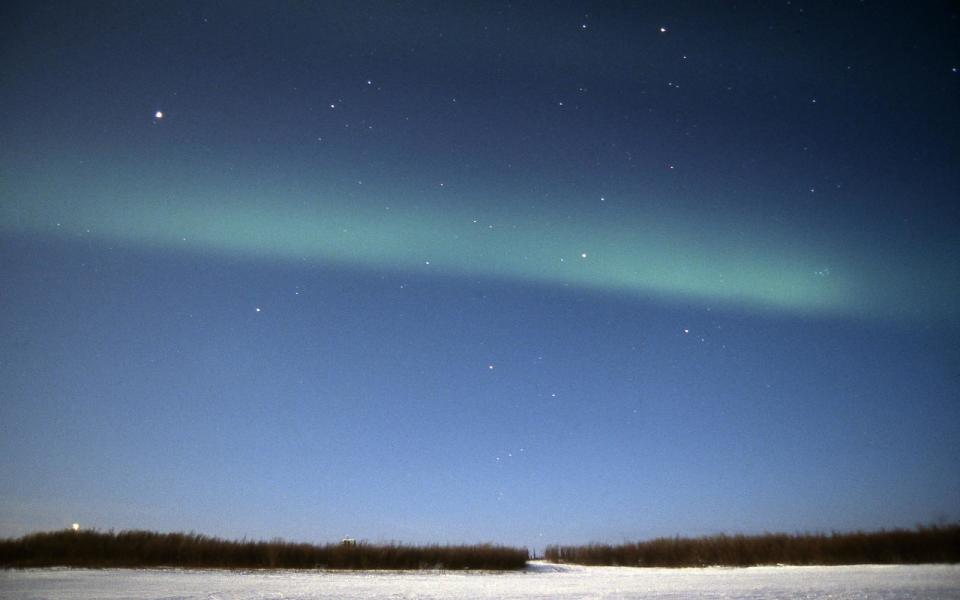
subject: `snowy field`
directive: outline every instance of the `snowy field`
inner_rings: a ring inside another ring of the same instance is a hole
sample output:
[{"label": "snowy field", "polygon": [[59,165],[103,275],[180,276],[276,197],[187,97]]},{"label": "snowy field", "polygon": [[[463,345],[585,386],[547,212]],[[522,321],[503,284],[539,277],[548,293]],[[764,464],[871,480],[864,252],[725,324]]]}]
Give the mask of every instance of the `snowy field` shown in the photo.
[{"label": "snowy field", "polygon": [[247,572],[176,570],[93,570],[68,569],[0,570],[0,599],[62,599],[66,600],[123,599],[305,599],[494,598],[527,599],[645,598],[802,599],[888,599],[909,600],[960,599],[960,565],[815,567],[781,567],[678,569],[558,566],[533,562],[525,572],[497,573],[428,572]]}]

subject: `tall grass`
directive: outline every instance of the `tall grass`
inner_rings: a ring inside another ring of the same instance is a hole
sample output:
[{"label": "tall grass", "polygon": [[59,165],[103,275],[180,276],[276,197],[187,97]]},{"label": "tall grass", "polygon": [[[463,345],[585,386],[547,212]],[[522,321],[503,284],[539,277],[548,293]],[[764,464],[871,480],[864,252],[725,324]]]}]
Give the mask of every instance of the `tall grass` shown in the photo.
[{"label": "tall grass", "polygon": [[524,568],[528,557],[528,550],[487,544],[452,546],[373,545],[368,543],[315,545],[278,540],[264,541],[233,541],[191,533],[161,533],[146,531],[99,532],[65,530],[30,534],[20,538],[0,540],[0,567],[36,567],[59,566],[88,567],[119,567],[276,568],[294,569],[317,568],[354,570],[363,569],[411,570],[416,569],[456,569],[512,570]]},{"label": "tall grass", "polygon": [[797,565],[897,564],[936,563],[960,563],[960,525],[922,527],[912,530],[818,534],[719,535],[696,538],[659,538],[648,541],[614,545],[594,544],[579,546],[547,546],[544,558],[553,562],[593,565],[611,565],[655,567],[746,566],[783,564]]}]

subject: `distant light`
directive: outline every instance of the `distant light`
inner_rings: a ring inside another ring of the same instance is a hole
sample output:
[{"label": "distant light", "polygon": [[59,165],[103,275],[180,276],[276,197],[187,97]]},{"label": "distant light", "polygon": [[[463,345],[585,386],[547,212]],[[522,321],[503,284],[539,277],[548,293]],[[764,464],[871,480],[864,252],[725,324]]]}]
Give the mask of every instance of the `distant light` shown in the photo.
[{"label": "distant light", "polygon": [[71,529],[74,531],[79,531],[80,527],[79,523],[74,523],[71,525]]},{"label": "distant light", "polygon": [[261,312],[261,308],[260,307],[256,307],[255,310],[255,312]]},{"label": "distant light", "polygon": [[659,29],[659,30],[661,33],[665,33],[667,32],[667,28],[665,26],[661,26]]},{"label": "distant light", "polygon": [[489,370],[493,370],[495,367],[496,366],[492,364],[488,364],[488,368]]},{"label": "distant light", "polygon": [[580,257],[584,259],[588,256],[586,252],[582,252],[580,255]]}]

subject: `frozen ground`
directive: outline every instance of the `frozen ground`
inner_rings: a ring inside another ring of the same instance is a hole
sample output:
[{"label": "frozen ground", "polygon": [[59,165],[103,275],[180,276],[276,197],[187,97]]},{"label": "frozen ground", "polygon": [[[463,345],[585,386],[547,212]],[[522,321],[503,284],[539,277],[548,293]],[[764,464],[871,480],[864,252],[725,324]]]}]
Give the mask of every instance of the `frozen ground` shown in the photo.
[{"label": "frozen ground", "polygon": [[123,599],[300,599],[509,598],[513,599],[680,598],[851,600],[856,599],[960,599],[960,565],[816,567],[781,567],[678,569],[558,566],[533,562],[525,572],[505,573],[413,572],[245,572],[177,570],[91,570],[69,569],[0,570],[0,599],[62,599],[66,600]]}]

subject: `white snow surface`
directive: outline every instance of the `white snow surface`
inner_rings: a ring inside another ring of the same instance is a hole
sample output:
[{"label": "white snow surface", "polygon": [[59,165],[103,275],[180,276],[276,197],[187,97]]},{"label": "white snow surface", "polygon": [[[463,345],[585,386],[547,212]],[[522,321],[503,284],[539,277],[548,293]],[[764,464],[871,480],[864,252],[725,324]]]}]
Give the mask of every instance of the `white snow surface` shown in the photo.
[{"label": "white snow surface", "polygon": [[525,571],[508,573],[432,571],[421,572],[241,571],[164,569],[48,569],[0,570],[0,599],[117,600],[121,599],[156,600],[189,599],[207,600],[286,599],[399,599],[403,598],[506,599],[671,599],[694,598],[763,600],[774,599],[838,600],[867,599],[929,600],[960,599],[960,565],[805,567],[702,568],[672,569],[616,567],[588,567],[531,562]]}]

